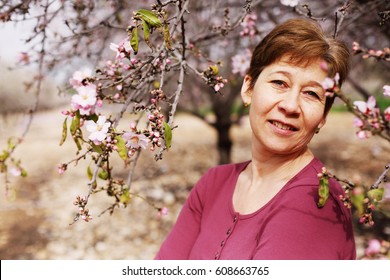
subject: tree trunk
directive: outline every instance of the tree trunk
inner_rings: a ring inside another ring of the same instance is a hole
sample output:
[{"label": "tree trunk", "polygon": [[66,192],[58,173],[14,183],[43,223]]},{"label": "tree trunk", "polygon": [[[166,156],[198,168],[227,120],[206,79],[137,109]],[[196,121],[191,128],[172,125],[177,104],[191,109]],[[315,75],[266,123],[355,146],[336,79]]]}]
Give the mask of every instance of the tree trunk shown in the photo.
[{"label": "tree trunk", "polygon": [[218,95],[214,95],[214,98],[212,100],[212,107],[214,114],[215,112],[216,120],[214,126],[217,131],[218,138],[217,142],[217,146],[219,157],[219,164],[226,164],[231,162],[231,153],[233,144],[232,140],[230,136],[230,130],[233,124],[232,115],[232,109],[234,105],[235,101],[239,95],[241,88],[241,84],[242,83],[238,82],[230,85],[229,90],[222,96]]},{"label": "tree trunk", "polygon": [[219,157],[219,164],[226,164],[231,162],[231,152],[232,146],[233,144],[231,139],[230,138],[230,134],[231,122],[218,121],[218,116],[215,125],[215,129],[216,127],[218,137],[217,144],[218,151]]}]

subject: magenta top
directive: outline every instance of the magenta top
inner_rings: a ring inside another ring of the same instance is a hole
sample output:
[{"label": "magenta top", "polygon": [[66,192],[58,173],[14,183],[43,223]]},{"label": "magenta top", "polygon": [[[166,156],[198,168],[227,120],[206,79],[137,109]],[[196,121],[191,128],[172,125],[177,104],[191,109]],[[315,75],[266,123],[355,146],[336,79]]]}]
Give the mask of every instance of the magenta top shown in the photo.
[{"label": "magenta top", "polygon": [[350,211],[340,201],[338,197],[343,191],[340,185],[334,180],[330,180],[330,194],[328,200],[323,208],[317,208],[319,180],[317,176],[323,165],[318,159],[314,158],[311,162],[298,173],[266,204],[255,212],[250,214],[242,215],[234,210],[232,201],[234,189],[239,175],[250,162],[224,165],[210,169],[198,182],[192,190],[182,210],[174,227],[162,245],[155,259],[235,259],[239,260],[258,259],[355,259],[356,255],[354,238]]}]

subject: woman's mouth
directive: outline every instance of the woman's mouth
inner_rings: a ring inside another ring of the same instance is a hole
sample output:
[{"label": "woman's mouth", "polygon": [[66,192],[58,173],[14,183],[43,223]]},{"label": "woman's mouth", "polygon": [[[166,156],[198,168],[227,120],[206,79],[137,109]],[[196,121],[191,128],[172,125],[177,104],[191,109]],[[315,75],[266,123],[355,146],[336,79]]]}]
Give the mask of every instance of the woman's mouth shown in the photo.
[{"label": "woman's mouth", "polygon": [[296,131],[299,130],[295,127],[289,124],[283,123],[278,121],[272,120],[268,121],[273,125],[280,129],[288,131]]}]

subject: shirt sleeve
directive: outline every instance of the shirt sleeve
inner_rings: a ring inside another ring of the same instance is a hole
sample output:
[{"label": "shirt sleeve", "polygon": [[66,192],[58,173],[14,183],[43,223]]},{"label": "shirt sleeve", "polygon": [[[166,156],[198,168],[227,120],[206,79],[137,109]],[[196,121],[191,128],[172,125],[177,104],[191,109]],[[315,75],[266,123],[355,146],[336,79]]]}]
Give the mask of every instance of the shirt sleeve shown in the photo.
[{"label": "shirt sleeve", "polygon": [[326,259],[330,260],[343,259],[355,259],[356,255],[350,211],[344,206],[340,204],[334,194],[329,196],[328,200],[323,208],[318,208],[316,204],[317,198],[318,187],[314,186],[301,186],[292,188],[288,191],[280,198],[280,202],[270,214],[268,219],[263,223],[258,245],[254,254],[253,259],[278,259],[311,260]]},{"label": "shirt sleeve", "polygon": [[204,203],[204,199],[206,190],[205,185],[206,173],[198,182],[191,191],[183,207],[173,228],[161,246],[159,251],[155,257],[156,260],[184,260],[188,258],[199,233]]}]

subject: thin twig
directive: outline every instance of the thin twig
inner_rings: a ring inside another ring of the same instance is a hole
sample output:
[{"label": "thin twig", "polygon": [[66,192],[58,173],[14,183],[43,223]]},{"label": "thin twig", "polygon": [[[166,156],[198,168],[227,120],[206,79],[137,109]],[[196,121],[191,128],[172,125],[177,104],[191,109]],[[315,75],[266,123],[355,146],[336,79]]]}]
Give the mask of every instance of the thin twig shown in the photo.
[{"label": "thin twig", "polygon": [[377,189],[382,182],[386,181],[387,174],[390,168],[390,164],[386,165],[384,170],[381,175],[380,175],[376,181],[371,187],[371,189]]},{"label": "thin twig", "polygon": [[136,165],[141,153],[141,152],[140,148],[137,152],[135,157],[132,161],[130,167],[130,169],[127,180],[126,185],[130,191],[131,188],[133,176]]}]

